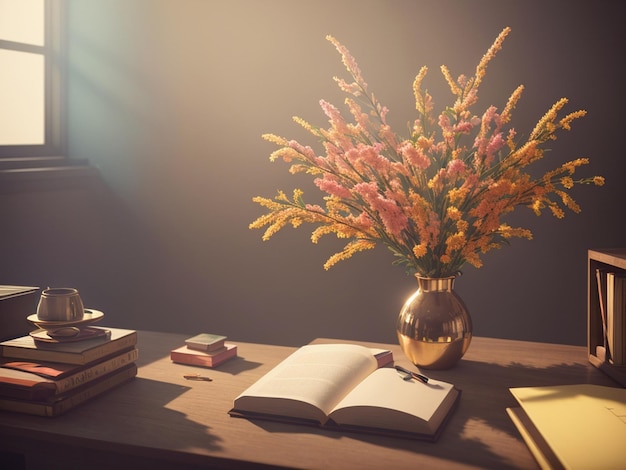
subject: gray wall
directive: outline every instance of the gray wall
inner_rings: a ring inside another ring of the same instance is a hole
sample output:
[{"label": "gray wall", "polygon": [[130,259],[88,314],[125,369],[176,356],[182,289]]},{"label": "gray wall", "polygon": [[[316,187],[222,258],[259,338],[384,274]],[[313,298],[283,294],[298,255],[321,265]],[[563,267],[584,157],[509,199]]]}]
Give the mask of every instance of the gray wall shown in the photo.
[{"label": "gray wall", "polygon": [[[330,239],[311,245],[308,227],[284,231],[268,242],[261,242],[261,231],[248,230],[248,224],[262,212],[250,198],[300,187],[313,196],[315,189],[307,178],[290,176],[285,164],[268,162],[273,146],[261,140],[261,133],[271,132],[313,143],[290,119],[294,114],[320,125],[327,123],[317,103],[321,97],[339,105],[343,102],[331,76],[345,73],[339,57],[324,35],[333,34],[353,52],[371,88],[390,109],[390,119],[397,130],[413,118],[412,80],[422,64],[430,67],[428,86],[440,105],[451,102],[438,66],[446,63],[454,75],[469,73],[504,26],[513,28],[498,57],[490,64],[479,106],[503,106],[511,91],[521,82],[527,87],[513,118],[519,134],[528,133],[546,110],[561,96],[570,98],[570,112],[584,107],[590,113],[552,145],[554,150],[536,171],[585,155],[592,163],[580,174],[607,176],[606,187],[580,187],[573,192],[583,211],[558,220],[548,214],[538,218],[522,207],[508,221],[529,227],[536,235],[533,241],[514,240],[511,246],[485,256],[483,269],[466,268],[456,285],[474,317],[475,335],[577,344],[586,342],[586,249],[624,245],[623,87],[620,73],[624,54],[623,1],[318,0],[311,2],[280,0],[70,0],[68,24],[69,56],[69,151],[71,157],[88,159],[101,171],[102,181],[67,192],[3,195],[3,204],[13,207],[2,242],[14,246],[0,270],[2,283],[78,286],[88,307],[104,310],[109,325],[189,333],[204,331],[226,334],[233,339],[297,345],[319,336],[395,342],[394,320],[405,298],[416,288],[416,282],[391,265],[392,257],[384,248],[361,254],[325,273],[321,266],[342,244]],[[52,230],[36,230],[43,209],[72,208],[84,224],[79,233],[59,224]]]}]

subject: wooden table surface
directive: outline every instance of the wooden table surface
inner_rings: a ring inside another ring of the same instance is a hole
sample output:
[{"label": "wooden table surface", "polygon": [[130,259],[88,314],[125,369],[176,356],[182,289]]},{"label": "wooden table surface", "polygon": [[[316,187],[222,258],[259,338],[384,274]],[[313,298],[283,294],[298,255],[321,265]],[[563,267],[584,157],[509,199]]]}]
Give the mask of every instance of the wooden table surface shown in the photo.
[{"label": "wooden table surface", "polygon": [[[175,468],[179,470],[210,467],[229,468],[275,467],[332,469],[473,468],[538,468],[534,460],[505,411],[506,406],[516,406],[508,387],[591,383],[616,386],[613,381],[588,363],[585,347],[475,337],[467,354],[457,366],[445,371],[428,371],[428,376],[453,383],[464,391],[460,403],[438,442],[433,443],[378,436],[341,433],[282,423],[261,423],[230,417],[227,413],[237,395],[296,349],[291,347],[238,342],[238,357],[214,369],[203,369],[171,363],[168,351],[183,344],[187,335],[140,331],[139,336],[139,373],[136,379],[57,418],[44,418],[0,411],[0,450],[26,454],[26,468],[68,468],[69,462],[79,462],[87,468]],[[368,346],[392,348],[397,365],[411,366],[397,345],[362,343]],[[188,381],[182,375],[198,372],[211,376],[212,382]]]}]

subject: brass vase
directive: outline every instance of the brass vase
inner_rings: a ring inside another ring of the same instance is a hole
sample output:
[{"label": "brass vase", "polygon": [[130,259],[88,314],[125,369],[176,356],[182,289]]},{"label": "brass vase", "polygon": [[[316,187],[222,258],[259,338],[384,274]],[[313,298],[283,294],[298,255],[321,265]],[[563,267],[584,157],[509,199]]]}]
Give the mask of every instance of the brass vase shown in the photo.
[{"label": "brass vase", "polygon": [[446,369],[455,365],[465,354],[470,344],[472,336],[472,321],[465,304],[453,289],[455,277],[439,278],[427,278],[416,275],[418,283],[418,289],[405,303],[397,319],[396,329],[399,343],[405,355],[418,367],[429,369]]}]

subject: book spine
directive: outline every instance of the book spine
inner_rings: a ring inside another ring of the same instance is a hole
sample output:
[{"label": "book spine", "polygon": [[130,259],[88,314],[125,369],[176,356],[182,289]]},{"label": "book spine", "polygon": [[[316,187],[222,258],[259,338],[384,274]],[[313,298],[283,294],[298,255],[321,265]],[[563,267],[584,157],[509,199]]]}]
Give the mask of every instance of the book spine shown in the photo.
[{"label": "book spine", "polygon": [[224,347],[225,342],[226,341],[222,340],[217,342],[209,344],[190,341],[186,342],[187,347],[191,349],[207,352],[211,352],[219,350]]},{"label": "book spine", "polygon": [[615,308],[614,306],[613,333],[613,364],[622,366],[626,364],[626,339],[625,335],[626,311],[626,277],[622,275],[615,276],[614,298]]},{"label": "book spine", "polygon": [[96,364],[73,375],[54,381],[57,394],[60,394],[94,380],[118,369],[137,360],[138,358],[138,349],[135,348],[122,354]]},{"label": "book spine", "polygon": [[171,351],[170,357],[173,362],[190,365],[195,365],[207,367],[214,367],[233,357],[235,357],[237,353],[237,347],[230,347],[222,353],[215,355],[199,355],[176,351]]},{"label": "book spine", "polygon": [[175,352],[171,352],[171,359],[173,362],[190,365],[195,365],[213,367],[213,361],[211,357],[203,356],[205,357]]},{"label": "book spine", "polygon": [[133,363],[125,368],[108,376],[102,378],[102,380],[93,384],[93,386],[89,386],[79,392],[57,402],[53,404],[49,412],[48,416],[56,416],[64,413],[87,401],[108,391],[134,378],[137,374],[137,366]]},{"label": "book spine", "polygon": [[606,274],[603,274],[602,270],[596,268],[596,278],[600,311],[602,326],[603,337],[602,341],[602,345],[606,351],[607,341],[607,325],[606,302],[606,282],[605,280]]},{"label": "book spine", "polygon": [[607,275],[607,331],[609,355],[611,364],[621,366],[626,365],[626,275],[609,272]]},{"label": "book spine", "polygon": [[615,280],[615,273],[611,272],[607,272],[607,302],[606,306],[607,326],[607,341],[609,356],[612,361],[614,354],[614,334],[615,302],[614,296]]}]

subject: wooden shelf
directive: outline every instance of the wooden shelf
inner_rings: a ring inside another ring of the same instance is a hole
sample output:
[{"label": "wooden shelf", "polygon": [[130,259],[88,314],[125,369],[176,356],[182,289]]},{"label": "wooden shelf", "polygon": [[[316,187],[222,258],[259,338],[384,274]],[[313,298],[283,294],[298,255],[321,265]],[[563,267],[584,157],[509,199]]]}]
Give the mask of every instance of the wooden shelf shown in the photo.
[{"label": "wooden shelf", "polygon": [[626,273],[626,247],[616,249],[608,249],[588,250],[588,313],[587,317],[588,329],[588,357],[591,364],[604,372],[624,387],[626,387],[626,366],[618,366],[611,363],[603,356],[598,354],[598,347],[605,347],[605,336],[602,321],[596,273],[596,269],[617,271]]}]

